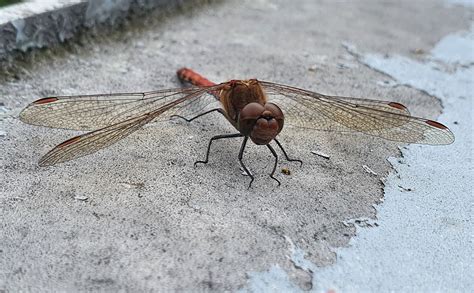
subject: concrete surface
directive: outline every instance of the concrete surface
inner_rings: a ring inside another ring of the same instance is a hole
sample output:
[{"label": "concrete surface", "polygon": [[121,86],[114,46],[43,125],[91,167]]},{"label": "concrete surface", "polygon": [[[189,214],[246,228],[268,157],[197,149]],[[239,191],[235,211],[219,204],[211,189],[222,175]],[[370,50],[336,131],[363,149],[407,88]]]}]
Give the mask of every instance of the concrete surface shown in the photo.
[{"label": "concrete surface", "polygon": [[10,67],[13,59],[21,53],[33,49],[52,47],[76,36],[87,29],[93,29],[100,25],[100,29],[107,27],[116,28],[128,18],[143,15],[153,9],[159,9],[163,14],[187,3],[200,3],[205,1],[183,0],[179,1],[159,0],[143,0],[139,1],[127,0],[97,0],[93,1],[81,0],[30,0],[0,8],[0,65],[1,73],[6,67]]},{"label": "concrete surface", "polygon": [[[11,291],[63,290],[140,291],[156,289],[195,290],[291,291],[333,288],[312,273],[336,261],[335,249],[347,245],[360,225],[375,225],[376,205],[383,201],[383,182],[392,168],[386,157],[399,155],[397,144],[361,135],[310,132],[286,127],[280,137],[289,152],[306,162],[302,167],[282,161],[280,166],[291,168],[292,176],[278,175],[283,185],[277,188],[267,174],[271,166],[270,156],[263,147],[250,146],[244,159],[256,176],[253,188],[247,191],[247,178],[241,175],[236,158],[240,141],[232,140],[215,143],[209,165],[193,168],[193,162],[203,156],[207,140],[213,135],[233,131],[219,116],[187,124],[179,122],[156,123],[103,151],[56,167],[40,168],[35,163],[45,151],[76,133],[24,125],[16,118],[20,110],[34,99],[53,94],[72,94],[119,91],[141,91],[178,86],[174,71],[181,66],[193,67],[215,81],[252,77],[279,82],[330,94],[392,100],[405,103],[415,115],[434,118],[441,112],[441,105],[437,98],[411,86],[396,86],[389,76],[360,63],[342,44],[353,44],[359,52],[399,55],[422,60],[420,53],[429,51],[442,37],[469,27],[473,12],[459,5],[448,6],[443,2],[410,1],[381,3],[377,1],[340,2],[326,1],[261,1],[231,1],[191,11],[145,27],[131,27],[122,34],[78,46],[59,56],[39,58],[16,79],[4,79],[0,88],[3,106],[1,147],[3,151],[0,206],[0,289]],[[329,154],[329,160],[313,155],[313,149]],[[345,278],[339,281],[349,286],[353,279]],[[430,146],[435,157],[442,151]],[[363,170],[367,165],[377,176]],[[429,164],[418,167],[432,169]]]}]

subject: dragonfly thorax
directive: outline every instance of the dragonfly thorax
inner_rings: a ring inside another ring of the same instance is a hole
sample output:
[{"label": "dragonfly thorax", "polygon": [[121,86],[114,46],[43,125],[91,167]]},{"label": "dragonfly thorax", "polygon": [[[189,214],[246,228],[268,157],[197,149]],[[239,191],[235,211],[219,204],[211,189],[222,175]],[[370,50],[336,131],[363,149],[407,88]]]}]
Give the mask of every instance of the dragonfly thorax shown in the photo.
[{"label": "dragonfly thorax", "polygon": [[266,103],[267,99],[265,94],[262,88],[259,83],[256,79],[252,79],[248,80],[232,80],[227,83],[222,89],[220,93],[220,99],[227,114],[229,119],[234,123],[236,122],[240,111],[248,104],[254,102],[263,105]]},{"label": "dragonfly thorax", "polygon": [[220,98],[229,121],[243,134],[250,137],[253,142],[260,145],[267,144],[276,137],[276,136],[282,129],[284,120],[282,111],[278,106],[272,103],[267,103],[267,98],[263,89],[258,80],[254,79],[248,80],[231,80],[223,87],[220,93]]}]

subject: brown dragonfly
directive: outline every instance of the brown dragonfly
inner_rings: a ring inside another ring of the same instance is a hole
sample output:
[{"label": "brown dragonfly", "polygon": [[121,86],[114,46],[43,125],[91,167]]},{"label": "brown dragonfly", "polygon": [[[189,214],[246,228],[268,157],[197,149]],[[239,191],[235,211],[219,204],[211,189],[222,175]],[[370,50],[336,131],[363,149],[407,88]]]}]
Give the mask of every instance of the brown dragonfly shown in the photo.
[{"label": "brown dragonfly", "polygon": [[186,67],[177,71],[180,81],[192,83],[191,87],[169,89],[140,93],[124,93],[70,96],[61,96],[42,98],[28,105],[20,114],[20,119],[26,123],[48,127],[91,131],[65,141],[54,148],[39,160],[39,166],[47,166],[72,160],[95,152],[111,145],[141,128],[148,123],[178,117],[182,118],[189,122],[204,115],[214,112],[220,113],[237,129],[237,133],[214,136],[210,139],[204,161],[195,161],[195,164],[208,162],[212,142],[224,138],[243,137],[238,159],[245,173],[251,178],[249,188],[255,179],[242,160],[244,151],[249,137],[256,145],[265,145],[276,159],[270,177],[280,183],[274,176],[278,161],[278,155],[270,143],[274,141],[288,161],[302,161],[290,158],[276,137],[282,131],[284,123],[298,127],[326,131],[359,132],[393,141],[435,145],[451,144],[454,140],[454,134],[445,126],[435,121],[411,116],[407,108],[400,103],[347,97],[329,96],[285,85],[252,79],[248,80],[231,80],[217,85]]}]

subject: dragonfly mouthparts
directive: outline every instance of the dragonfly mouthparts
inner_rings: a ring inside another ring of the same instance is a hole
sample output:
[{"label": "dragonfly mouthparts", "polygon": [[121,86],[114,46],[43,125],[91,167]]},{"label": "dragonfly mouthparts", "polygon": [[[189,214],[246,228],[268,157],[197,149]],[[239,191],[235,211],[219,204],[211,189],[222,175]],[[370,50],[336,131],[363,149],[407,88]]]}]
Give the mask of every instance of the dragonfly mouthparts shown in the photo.
[{"label": "dragonfly mouthparts", "polygon": [[265,110],[260,116],[259,118],[263,118],[267,120],[271,120],[271,119],[275,118],[275,116],[271,111],[267,110]]}]

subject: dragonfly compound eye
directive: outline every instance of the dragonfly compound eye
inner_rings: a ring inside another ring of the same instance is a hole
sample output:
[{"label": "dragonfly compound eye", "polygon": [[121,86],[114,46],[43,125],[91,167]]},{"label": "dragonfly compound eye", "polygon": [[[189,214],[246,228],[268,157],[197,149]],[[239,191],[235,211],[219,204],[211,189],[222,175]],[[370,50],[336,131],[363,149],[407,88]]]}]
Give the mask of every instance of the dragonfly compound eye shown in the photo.
[{"label": "dragonfly compound eye", "polygon": [[241,110],[238,122],[239,129],[244,135],[248,135],[255,144],[268,144],[281,130],[283,126],[283,113],[277,105],[270,103],[263,105],[256,103],[249,103]]},{"label": "dragonfly compound eye", "polygon": [[254,127],[257,121],[265,110],[264,106],[258,103],[253,102],[255,103],[249,103],[240,111],[237,124],[240,131],[245,135],[250,135],[250,134]]}]

